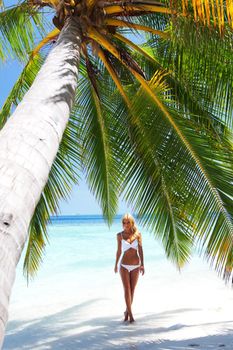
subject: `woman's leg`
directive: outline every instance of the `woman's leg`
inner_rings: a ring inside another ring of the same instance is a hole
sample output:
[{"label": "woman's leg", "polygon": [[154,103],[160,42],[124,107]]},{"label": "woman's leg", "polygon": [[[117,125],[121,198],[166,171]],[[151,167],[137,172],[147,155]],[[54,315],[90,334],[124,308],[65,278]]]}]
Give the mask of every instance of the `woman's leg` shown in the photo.
[{"label": "woman's leg", "polygon": [[128,317],[133,318],[131,307],[131,291],[130,278],[130,274],[127,269],[121,266],[120,271],[120,273],[123,285],[126,307],[125,317],[125,321],[127,321]]},{"label": "woman's leg", "polygon": [[131,305],[133,302],[133,300],[135,288],[138,281],[139,275],[139,268],[137,268],[133,270],[130,273],[130,280],[131,296]]},{"label": "woman's leg", "polygon": [[[131,306],[133,302],[134,293],[135,289],[139,276],[139,268],[137,268],[133,270],[130,273],[130,282],[131,298]],[[132,318],[134,317],[130,318],[130,322],[134,322],[134,318]]]}]

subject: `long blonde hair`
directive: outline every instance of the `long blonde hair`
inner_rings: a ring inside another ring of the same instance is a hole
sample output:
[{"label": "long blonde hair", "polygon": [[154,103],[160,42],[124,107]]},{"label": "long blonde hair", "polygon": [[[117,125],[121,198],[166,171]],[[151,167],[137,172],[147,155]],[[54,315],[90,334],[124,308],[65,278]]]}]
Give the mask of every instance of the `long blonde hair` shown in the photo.
[{"label": "long blonde hair", "polygon": [[131,214],[127,213],[122,217],[122,225],[124,221],[124,220],[128,220],[130,223],[131,229],[133,234],[137,234],[138,233],[138,229],[135,223],[135,219],[134,218]]}]

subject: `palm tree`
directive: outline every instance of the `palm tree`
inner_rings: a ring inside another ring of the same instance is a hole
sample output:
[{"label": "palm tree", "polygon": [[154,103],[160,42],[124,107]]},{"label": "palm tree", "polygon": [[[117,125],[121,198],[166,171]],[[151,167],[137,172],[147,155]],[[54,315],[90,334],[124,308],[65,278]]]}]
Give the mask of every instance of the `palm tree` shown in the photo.
[{"label": "palm tree", "polygon": [[[2,11],[0,17],[0,27],[2,39],[1,58],[7,52],[23,59],[28,58],[26,65],[2,108],[1,115],[0,152],[1,156],[0,167],[1,226],[0,263],[0,336],[2,341],[6,322],[9,298],[15,275],[15,269],[29,233],[25,264],[26,271],[33,275],[41,259],[46,239],[46,224],[50,214],[57,210],[59,198],[67,196],[73,183],[77,181],[79,170],[84,171],[90,187],[101,204],[105,216],[110,223],[117,211],[117,199],[120,193],[124,194],[126,200],[134,205],[141,221],[163,242],[167,256],[180,268],[189,258],[196,239],[221,275],[227,267],[231,270],[233,236],[232,215],[232,123],[232,64],[231,29],[233,16],[231,3],[185,2],[168,5],[166,1],[138,0],[121,1],[115,0],[46,1],[34,0]],[[50,26],[45,20],[45,8],[55,12],[53,22],[56,28],[47,33]],[[132,35],[141,31],[146,33],[143,43],[132,41]],[[34,48],[35,37],[46,34]],[[45,60],[47,45],[53,46]]]}]

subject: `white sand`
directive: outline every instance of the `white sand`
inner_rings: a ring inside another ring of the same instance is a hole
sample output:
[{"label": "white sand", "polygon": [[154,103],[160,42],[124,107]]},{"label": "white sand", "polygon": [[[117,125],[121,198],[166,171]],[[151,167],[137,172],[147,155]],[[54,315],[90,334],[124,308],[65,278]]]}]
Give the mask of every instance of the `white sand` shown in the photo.
[{"label": "white sand", "polygon": [[122,322],[124,307],[123,293],[119,275],[115,275],[110,271],[91,271],[87,276],[70,273],[49,280],[37,278],[28,288],[24,287],[16,289],[13,294],[10,310],[10,316],[3,350],[9,350],[28,349],[32,350],[53,349],[64,349],[68,350],[77,349],[100,350],[116,349],[133,350],[183,350],[198,349],[202,350],[215,349],[233,349],[233,289],[226,287],[213,271],[209,271],[207,266],[195,258],[191,265],[184,270],[181,275],[168,263],[164,261],[163,269],[159,266],[148,266],[145,276],[141,277],[137,286],[134,304],[134,311],[136,322],[132,324]]}]

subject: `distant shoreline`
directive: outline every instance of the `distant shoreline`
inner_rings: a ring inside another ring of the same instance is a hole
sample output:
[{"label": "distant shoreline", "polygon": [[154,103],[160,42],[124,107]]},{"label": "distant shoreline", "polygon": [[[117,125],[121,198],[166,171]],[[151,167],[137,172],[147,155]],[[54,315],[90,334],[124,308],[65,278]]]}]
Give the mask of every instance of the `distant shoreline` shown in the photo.
[{"label": "distant shoreline", "polygon": [[[73,221],[87,221],[91,220],[96,221],[106,221],[106,220],[102,214],[73,214],[69,215],[56,215],[50,216],[50,222],[53,223]],[[123,214],[117,214],[114,218],[114,220],[119,220],[122,218]]]},{"label": "distant shoreline", "polygon": [[[104,220],[104,216],[101,214],[82,214],[76,213],[78,214],[73,214],[59,215],[61,214],[56,215],[52,215],[51,214],[50,219],[53,220],[64,218],[64,219],[67,218],[73,218],[77,217],[82,218],[103,218]],[[116,218],[120,218],[125,214],[121,213],[123,214],[118,214],[114,217]]]}]

